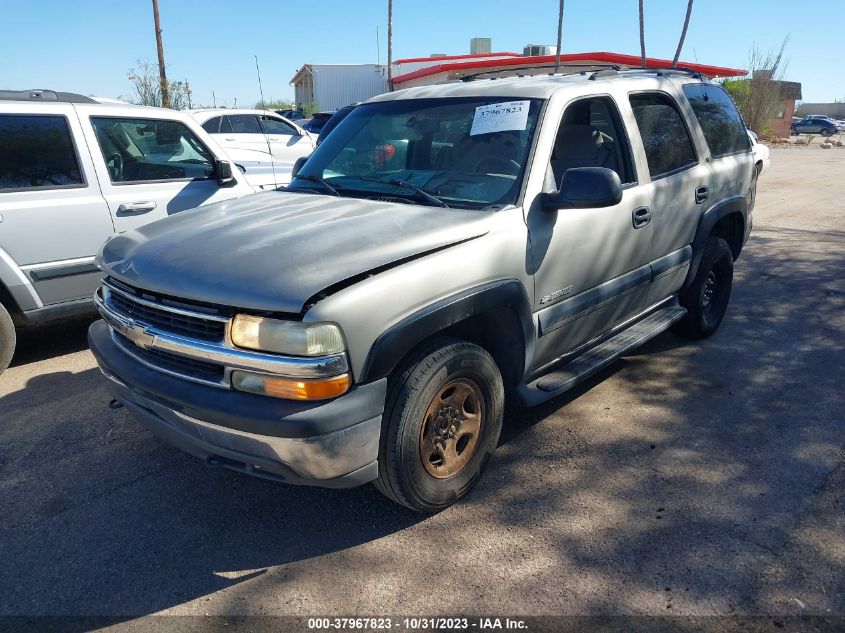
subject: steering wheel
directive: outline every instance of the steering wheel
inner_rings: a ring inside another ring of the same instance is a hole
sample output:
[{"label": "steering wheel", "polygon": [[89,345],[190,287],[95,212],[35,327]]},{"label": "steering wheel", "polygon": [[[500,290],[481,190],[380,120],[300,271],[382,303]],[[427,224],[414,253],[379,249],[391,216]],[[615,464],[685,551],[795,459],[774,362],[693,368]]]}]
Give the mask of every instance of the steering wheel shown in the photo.
[{"label": "steering wheel", "polygon": [[[506,159],[498,157],[484,157],[477,162],[474,167],[474,171],[486,173],[501,173],[509,175],[515,175],[519,173],[521,166],[518,162],[512,159]],[[504,171],[497,172],[495,168],[489,169],[484,169],[484,166],[490,166],[492,165],[505,166]]]},{"label": "steering wheel", "polygon": [[122,156],[118,153],[112,153],[106,161],[106,165],[111,173],[112,179],[114,181],[119,181],[123,179],[124,162]]}]

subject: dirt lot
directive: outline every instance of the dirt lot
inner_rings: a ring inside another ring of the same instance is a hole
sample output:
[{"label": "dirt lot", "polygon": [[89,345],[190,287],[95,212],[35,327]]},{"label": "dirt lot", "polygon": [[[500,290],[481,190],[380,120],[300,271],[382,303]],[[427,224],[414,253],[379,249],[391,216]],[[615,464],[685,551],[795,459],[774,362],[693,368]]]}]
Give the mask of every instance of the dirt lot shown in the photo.
[{"label": "dirt lot", "polygon": [[136,617],[151,614],[455,614],[796,614],[845,615],[845,254],[845,149],[773,149],[771,170],[762,174],[753,237],[738,263],[734,295],[723,328],[710,340],[694,344],[666,333],[570,395],[535,410],[508,410],[502,443],[483,481],[467,500],[434,517],[424,518],[389,504],[370,487],[341,491],[289,487],[210,468],[153,438],[123,410],[112,411],[85,339],[85,321],[28,334],[0,386],[0,614],[80,614]]}]

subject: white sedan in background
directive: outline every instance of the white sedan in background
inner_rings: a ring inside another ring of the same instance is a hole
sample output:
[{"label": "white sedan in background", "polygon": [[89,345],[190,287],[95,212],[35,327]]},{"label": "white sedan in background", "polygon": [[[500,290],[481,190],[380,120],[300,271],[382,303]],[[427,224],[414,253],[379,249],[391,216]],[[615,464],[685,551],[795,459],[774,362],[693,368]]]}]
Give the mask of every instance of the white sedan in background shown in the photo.
[{"label": "white sedan in background", "polygon": [[289,183],[294,163],[298,158],[310,155],[316,146],[316,138],[299,126],[270,110],[226,109],[203,109],[188,111],[226,152],[236,164],[241,167],[248,182],[258,189],[275,188]]},{"label": "white sedan in background", "polygon": [[768,169],[770,162],[770,151],[768,146],[759,142],[756,133],[748,129],[749,138],[752,146],[752,150],[758,177],[763,170],[764,169]]}]

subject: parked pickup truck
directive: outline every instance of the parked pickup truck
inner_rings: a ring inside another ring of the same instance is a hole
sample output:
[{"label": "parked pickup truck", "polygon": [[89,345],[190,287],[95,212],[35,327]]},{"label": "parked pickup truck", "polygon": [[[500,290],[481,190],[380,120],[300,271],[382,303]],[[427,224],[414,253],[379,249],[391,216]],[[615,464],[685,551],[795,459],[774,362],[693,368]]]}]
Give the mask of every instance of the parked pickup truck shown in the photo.
[{"label": "parked pickup truck", "polygon": [[156,434],[212,465],[290,483],[346,487],[372,482],[392,500],[423,513],[441,510],[470,492],[496,449],[506,400],[530,406],[555,397],[670,326],[693,338],[715,333],[729,305],[734,264],[750,232],[756,173],[744,123],[724,89],[686,71],[604,71],[580,75],[476,80],[415,88],[378,96],[354,109],[296,172],[287,190],[260,193],[163,220],[115,237],[106,244],[97,260],[107,276],[96,297],[103,319],[90,327],[89,341],[112,395]]},{"label": "parked pickup truck", "polygon": [[96,314],[91,298],[102,277],[93,260],[106,238],[180,211],[255,191],[198,123],[181,112],[46,90],[23,91],[0,91],[0,374],[8,365],[14,352],[17,328],[88,312]]}]

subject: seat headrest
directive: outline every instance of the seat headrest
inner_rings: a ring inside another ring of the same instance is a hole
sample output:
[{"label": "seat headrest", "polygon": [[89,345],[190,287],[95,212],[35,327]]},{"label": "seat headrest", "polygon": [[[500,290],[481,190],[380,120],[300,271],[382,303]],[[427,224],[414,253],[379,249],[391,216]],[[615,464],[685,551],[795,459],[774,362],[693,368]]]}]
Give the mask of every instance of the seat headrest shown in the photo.
[{"label": "seat headrest", "polygon": [[571,124],[560,128],[555,143],[554,151],[556,160],[563,160],[590,157],[594,157],[601,146],[602,140],[598,130],[589,124]]}]

